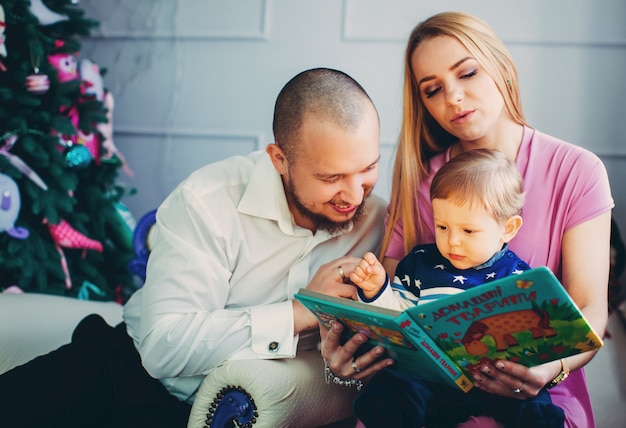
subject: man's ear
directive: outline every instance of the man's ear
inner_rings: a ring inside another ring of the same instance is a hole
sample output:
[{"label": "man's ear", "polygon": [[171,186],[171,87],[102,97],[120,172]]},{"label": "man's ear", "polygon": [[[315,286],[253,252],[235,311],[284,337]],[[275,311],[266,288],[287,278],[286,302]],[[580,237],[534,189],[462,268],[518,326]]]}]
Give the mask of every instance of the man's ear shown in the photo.
[{"label": "man's ear", "polygon": [[503,237],[502,239],[504,243],[510,242],[516,235],[522,226],[523,220],[520,215],[514,215],[505,220]]},{"label": "man's ear", "polygon": [[266,146],[266,152],[269,156],[275,168],[280,175],[285,175],[288,171],[288,162],[286,157],[284,153],[280,147],[276,143],[271,143]]}]

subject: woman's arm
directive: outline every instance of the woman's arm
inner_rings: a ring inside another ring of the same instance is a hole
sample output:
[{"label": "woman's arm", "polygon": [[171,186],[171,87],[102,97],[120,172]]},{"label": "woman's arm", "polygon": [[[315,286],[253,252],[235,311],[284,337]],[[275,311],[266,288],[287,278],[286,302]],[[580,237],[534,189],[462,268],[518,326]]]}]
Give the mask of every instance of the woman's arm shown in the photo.
[{"label": "woman's arm", "polygon": [[[608,282],[610,262],[610,228],[611,212],[608,211],[571,229],[565,233],[562,248],[563,263],[562,282],[566,289],[597,333],[602,336],[605,331],[608,319]],[[583,366],[592,359],[596,352],[587,352],[574,357],[570,357],[568,361],[572,369]]]}]

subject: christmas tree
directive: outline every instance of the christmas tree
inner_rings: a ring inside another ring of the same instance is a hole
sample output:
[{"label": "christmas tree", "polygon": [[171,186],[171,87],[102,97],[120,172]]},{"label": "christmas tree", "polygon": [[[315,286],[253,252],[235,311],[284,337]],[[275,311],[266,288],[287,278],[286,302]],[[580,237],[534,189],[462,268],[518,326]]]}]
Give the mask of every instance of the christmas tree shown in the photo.
[{"label": "christmas tree", "polygon": [[0,291],[35,292],[98,300],[125,301],[135,287],[135,280],[126,267],[133,257],[132,232],[134,221],[119,199],[130,191],[117,182],[118,172],[125,167],[122,157],[113,144],[111,127],[112,97],[102,85],[104,71],[88,59],[79,59],[80,37],[87,37],[98,22],[85,17],[76,0],[0,0],[0,78]]}]

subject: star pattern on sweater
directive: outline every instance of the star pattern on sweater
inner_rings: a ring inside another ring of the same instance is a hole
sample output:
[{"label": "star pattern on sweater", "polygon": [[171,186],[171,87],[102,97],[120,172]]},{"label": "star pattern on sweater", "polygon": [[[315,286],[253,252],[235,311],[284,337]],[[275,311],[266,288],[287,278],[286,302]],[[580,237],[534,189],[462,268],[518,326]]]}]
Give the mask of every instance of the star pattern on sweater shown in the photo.
[{"label": "star pattern on sweater", "polygon": [[454,275],[453,283],[454,282],[461,282],[459,283],[464,284],[464,281],[468,279],[467,278],[461,275]]},{"label": "star pattern on sweater", "polygon": [[493,279],[496,277],[496,272],[491,272],[486,275],[486,280]]},{"label": "star pattern on sweater", "polygon": [[441,270],[445,270],[445,266],[442,264],[437,264],[439,265],[435,265],[434,268],[435,269]]}]

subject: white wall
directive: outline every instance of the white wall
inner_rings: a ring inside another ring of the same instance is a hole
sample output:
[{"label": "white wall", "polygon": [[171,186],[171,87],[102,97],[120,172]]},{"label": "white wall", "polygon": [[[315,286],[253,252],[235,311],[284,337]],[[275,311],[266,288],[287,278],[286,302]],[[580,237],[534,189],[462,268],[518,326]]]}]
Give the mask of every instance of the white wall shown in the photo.
[{"label": "white wall", "polygon": [[526,0],[518,3],[495,0],[315,0],[106,0],[82,0],[80,6],[102,25],[84,42],[80,57],[90,58],[109,70],[104,82],[115,97],[114,126],[116,144],[126,157],[135,173],[132,178],[121,174],[119,179],[137,188],[138,193],[124,201],[137,218],[160,203],[179,181],[199,166],[232,155],[262,148],[272,140],[271,125],[273,102],[282,85],[300,70],[320,66],[338,68],[352,75],[365,87],[377,106],[381,118],[382,176],[375,192],[388,197],[390,164],[400,122],[403,45],[414,25],[434,13],[445,10],[462,10],[474,13],[489,23],[507,44],[519,68],[524,108],[529,122],[538,129],[587,148],[601,156],[608,169],[616,202],[615,215],[626,235],[626,139],[624,135],[626,119],[626,3],[622,0]]}]

